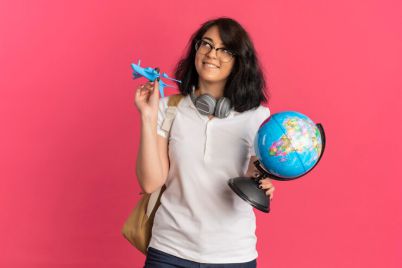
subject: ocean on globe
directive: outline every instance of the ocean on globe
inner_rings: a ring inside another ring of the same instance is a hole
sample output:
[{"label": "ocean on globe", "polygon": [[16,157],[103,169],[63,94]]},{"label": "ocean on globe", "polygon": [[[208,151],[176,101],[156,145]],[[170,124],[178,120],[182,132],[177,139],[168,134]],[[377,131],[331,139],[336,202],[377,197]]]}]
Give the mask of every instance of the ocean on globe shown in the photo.
[{"label": "ocean on globe", "polygon": [[254,147],[258,158],[265,169],[269,172],[285,180],[287,180],[301,176],[309,171],[318,161],[322,151],[322,140],[320,130],[312,120],[306,116],[298,112],[292,111],[287,111],[278,113],[272,115],[261,124],[254,141]]}]

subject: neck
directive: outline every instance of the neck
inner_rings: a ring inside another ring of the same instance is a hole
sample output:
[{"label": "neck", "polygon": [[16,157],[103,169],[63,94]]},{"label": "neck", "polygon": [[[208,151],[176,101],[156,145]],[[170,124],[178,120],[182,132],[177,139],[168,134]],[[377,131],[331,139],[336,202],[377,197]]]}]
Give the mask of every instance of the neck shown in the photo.
[{"label": "neck", "polygon": [[224,90],[225,82],[219,83],[210,83],[203,81],[199,81],[198,86],[196,89],[196,95],[198,96],[204,94],[209,94],[215,98],[216,99],[222,98],[224,94]]}]

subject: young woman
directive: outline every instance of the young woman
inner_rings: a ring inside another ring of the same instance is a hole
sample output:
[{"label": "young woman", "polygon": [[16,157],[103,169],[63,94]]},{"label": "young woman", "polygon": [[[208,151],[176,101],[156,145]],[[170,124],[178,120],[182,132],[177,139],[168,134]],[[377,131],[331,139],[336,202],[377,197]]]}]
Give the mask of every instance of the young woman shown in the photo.
[{"label": "young woman", "polygon": [[[166,189],[161,198],[161,204],[155,216],[145,267],[255,267],[258,254],[256,250],[255,217],[252,206],[236,195],[227,184],[228,179],[241,176],[258,176],[258,172],[253,163],[256,159],[253,145],[255,136],[261,123],[270,115],[270,109],[260,104],[268,101],[264,91],[265,83],[253,45],[247,33],[239,23],[229,18],[219,18],[204,23],[191,37],[187,53],[177,66],[175,76],[183,82],[178,85],[183,98],[179,104],[170,134],[161,128],[165,116],[169,97],[159,99],[158,81],[139,86],[136,91],[135,102],[142,118],[141,140],[137,161],[137,176],[142,189],[149,194],[166,183]],[[274,187],[270,179],[263,179],[260,186],[272,200]]]}]

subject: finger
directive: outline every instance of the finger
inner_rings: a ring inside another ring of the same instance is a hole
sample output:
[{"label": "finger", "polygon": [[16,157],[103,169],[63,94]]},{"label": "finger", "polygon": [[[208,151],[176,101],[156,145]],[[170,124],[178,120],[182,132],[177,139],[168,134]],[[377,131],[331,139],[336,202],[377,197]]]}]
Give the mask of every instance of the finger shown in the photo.
[{"label": "finger", "polygon": [[257,172],[248,171],[245,175],[245,176],[251,178],[249,179],[254,179],[258,177],[259,175],[259,173]]},{"label": "finger", "polygon": [[146,87],[149,88],[153,88],[154,86],[154,82],[152,81],[150,81],[146,83]]},{"label": "finger", "polygon": [[155,101],[159,100],[159,78],[155,80],[153,84],[153,88],[151,92],[151,98]]},{"label": "finger", "polygon": [[273,188],[264,189],[266,195],[272,200],[273,198],[273,194],[275,190],[274,186]]},{"label": "finger", "polygon": [[253,177],[256,178],[259,176],[260,176],[261,173],[258,172],[258,170],[254,170],[253,173]]},{"label": "finger", "polygon": [[141,85],[137,87],[136,91],[136,95],[141,95],[141,93],[142,93],[144,89],[144,85]]},{"label": "finger", "polygon": [[140,96],[148,95],[150,91],[147,87],[142,87],[144,88],[140,88],[139,93]]},{"label": "finger", "polygon": [[135,89],[138,91],[142,89],[143,87],[144,89],[144,84],[140,85]]},{"label": "finger", "polygon": [[271,194],[267,194],[267,195],[270,199],[271,202],[273,199],[273,193],[269,193]]},{"label": "finger", "polygon": [[146,89],[141,92],[141,96],[143,96],[148,97],[150,94],[150,90]]},{"label": "finger", "polygon": [[262,184],[260,184],[259,187],[261,189],[274,189],[275,191],[275,189],[274,185],[270,184],[272,185]]},{"label": "finger", "polygon": [[[159,77],[157,78],[153,81],[153,92],[152,96],[155,98],[159,97],[159,80],[160,78]],[[159,75],[160,72],[160,68],[158,67],[156,67],[155,70]]]},{"label": "finger", "polygon": [[136,91],[135,92],[136,95],[140,95],[141,90],[140,87],[137,87]]},{"label": "finger", "polygon": [[267,188],[266,193],[271,194],[275,191],[275,188],[273,187],[268,189]]},{"label": "finger", "polygon": [[269,196],[272,201],[274,194],[274,192],[273,191],[269,192],[268,190],[267,192],[267,196]]},{"label": "finger", "polygon": [[264,188],[265,189],[273,187],[274,185],[270,182],[265,181],[265,182],[260,181],[260,186],[261,184]]}]

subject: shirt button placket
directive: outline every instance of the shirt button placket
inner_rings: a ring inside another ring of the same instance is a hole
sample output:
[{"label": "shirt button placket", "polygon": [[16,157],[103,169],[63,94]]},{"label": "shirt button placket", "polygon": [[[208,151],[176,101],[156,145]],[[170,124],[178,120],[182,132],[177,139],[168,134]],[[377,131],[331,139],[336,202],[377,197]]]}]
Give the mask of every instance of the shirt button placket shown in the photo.
[{"label": "shirt button placket", "polygon": [[209,141],[211,137],[210,136],[211,121],[207,121],[206,124],[206,128],[205,132],[206,131],[205,135],[206,135],[204,151],[204,159],[205,161],[209,160]]}]

